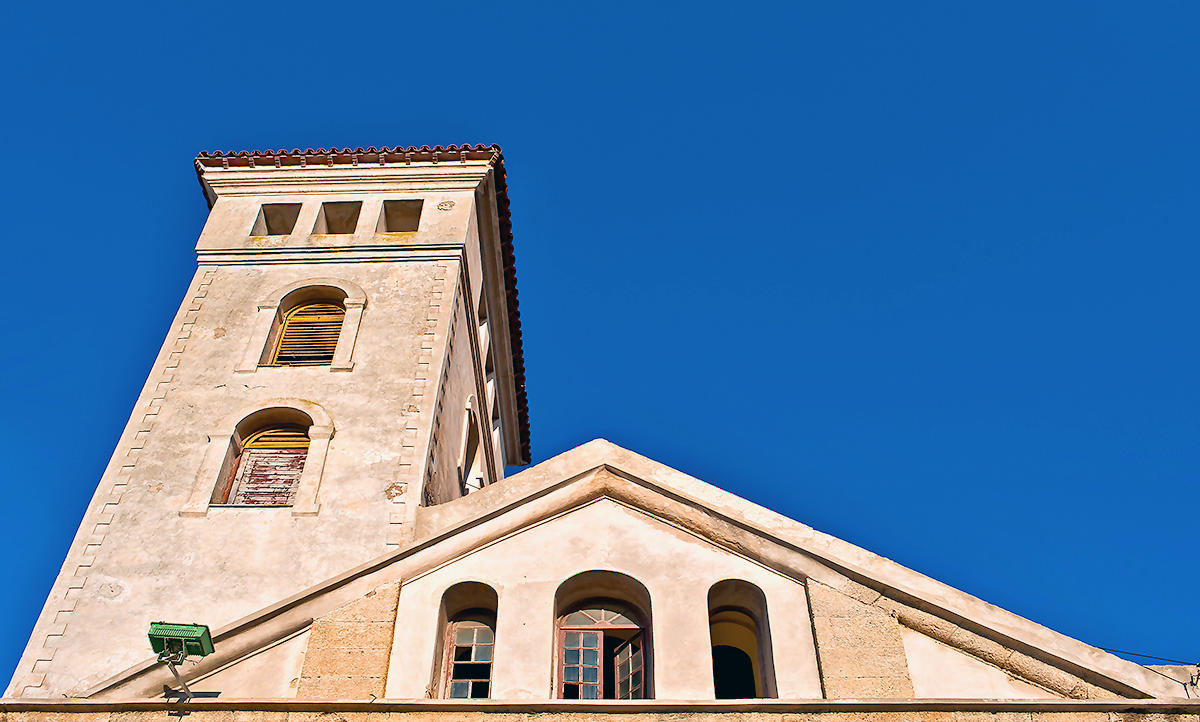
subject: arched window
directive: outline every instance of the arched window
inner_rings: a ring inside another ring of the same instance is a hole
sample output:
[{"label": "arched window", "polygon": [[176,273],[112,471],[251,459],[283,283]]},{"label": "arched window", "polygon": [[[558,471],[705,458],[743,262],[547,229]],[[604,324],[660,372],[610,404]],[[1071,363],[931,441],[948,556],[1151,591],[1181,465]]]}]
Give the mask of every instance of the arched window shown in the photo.
[{"label": "arched window", "polygon": [[348,372],[354,369],[354,351],[366,304],[366,297],[362,288],[351,281],[338,278],[315,277],[296,281],[274,291],[259,301],[245,350],[235,369],[236,373],[253,373],[263,367],[294,366],[326,366],[332,372]]},{"label": "arched window", "polygon": [[434,667],[441,698],[466,699],[480,699],[490,697],[495,640],[497,594],[490,586],[476,582],[464,582],[451,587],[443,596],[441,614],[444,631],[439,659]]},{"label": "arched window", "polygon": [[462,458],[459,468],[459,480],[461,494],[466,495],[482,489],[486,482],[484,451],[481,446],[481,437],[476,416],[471,407],[467,408],[464,420],[466,428],[466,436],[463,447]]},{"label": "arched window", "polygon": [[725,580],[714,585],[709,591],[708,600],[715,695],[717,699],[735,699],[776,697],[773,664],[765,597],[755,585],[739,580]]},{"label": "arched window", "polygon": [[596,571],[577,575],[563,584],[556,595],[558,638],[557,697],[565,699],[650,699],[650,673],[649,595],[641,584],[620,573]]},{"label": "arched window", "polygon": [[307,456],[310,442],[306,427],[297,425],[280,425],[263,428],[249,435],[230,450],[235,454],[214,496],[213,503],[250,506],[285,506],[293,503]]},{"label": "arched window", "polygon": [[341,302],[317,301],[299,304],[283,314],[269,365],[274,366],[326,366],[332,363],[345,315],[345,310]]}]

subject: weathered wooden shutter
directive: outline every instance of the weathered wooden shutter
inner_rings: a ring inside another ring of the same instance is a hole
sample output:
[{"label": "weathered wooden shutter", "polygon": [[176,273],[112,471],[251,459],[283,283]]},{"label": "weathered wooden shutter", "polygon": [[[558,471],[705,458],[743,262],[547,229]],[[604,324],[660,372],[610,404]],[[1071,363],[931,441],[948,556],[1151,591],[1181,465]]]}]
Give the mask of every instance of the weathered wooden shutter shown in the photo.
[{"label": "weathered wooden shutter", "polygon": [[334,303],[320,302],[300,305],[288,312],[283,321],[272,364],[280,366],[310,366],[331,364],[345,314],[344,309]]},{"label": "weathered wooden shutter", "polygon": [[247,438],[234,471],[228,503],[239,505],[289,505],[293,503],[301,474],[305,464],[309,443],[306,430],[296,425],[263,430]]}]

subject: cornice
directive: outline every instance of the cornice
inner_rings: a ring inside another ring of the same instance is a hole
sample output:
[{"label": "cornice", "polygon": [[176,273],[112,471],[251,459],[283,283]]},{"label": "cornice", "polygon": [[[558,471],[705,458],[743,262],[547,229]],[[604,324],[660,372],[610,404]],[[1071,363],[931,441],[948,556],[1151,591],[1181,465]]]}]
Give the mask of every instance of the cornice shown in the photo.
[{"label": "cornice", "polygon": [[946,698],[900,699],[763,699],[741,700],[496,700],[402,699],[303,700],[295,699],[215,699],[198,697],[186,702],[171,700],[109,700],[63,699],[32,700],[13,698],[0,698],[0,712],[53,712],[57,713],[223,711],[300,712],[352,713],[365,712],[583,713],[587,715],[641,713],[723,713],[746,712],[771,713],[795,712],[844,714],[922,712],[1017,712],[1097,713],[1200,714],[1200,700],[1182,698],[1169,700],[970,699]]},{"label": "cornice", "polygon": [[492,168],[492,163],[483,161],[467,161],[462,163],[422,164],[382,166],[349,166],[319,167],[205,169],[201,171],[201,181],[212,196],[284,195],[308,195],[328,193],[380,193],[402,191],[471,192],[485,179]]},{"label": "cornice", "polygon": [[356,263],[404,260],[413,261],[461,260],[464,248],[461,243],[410,245],[402,247],[382,245],[344,247],[297,247],[270,249],[255,248],[197,249],[197,265],[264,265],[311,263]]}]

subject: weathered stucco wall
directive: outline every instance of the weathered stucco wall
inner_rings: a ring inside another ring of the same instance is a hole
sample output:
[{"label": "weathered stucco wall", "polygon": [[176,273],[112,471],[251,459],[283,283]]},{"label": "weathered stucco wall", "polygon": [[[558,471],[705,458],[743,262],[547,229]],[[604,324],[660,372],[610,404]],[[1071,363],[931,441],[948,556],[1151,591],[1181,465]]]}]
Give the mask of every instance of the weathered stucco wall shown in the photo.
[{"label": "weathered stucco wall", "polygon": [[593,570],[611,570],[630,576],[645,586],[651,598],[653,694],[658,699],[712,699],[714,695],[709,634],[707,595],[712,585],[727,579],[742,579],[758,587],[766,596],[779,696],[791,698],[817,698],[821,696],[804,584],[716,547],[683,530],[612,501],[602,500],[478,549],[428,573],[406,580],[401,589],[387,692],[389,698],[422,698],[430,684],[439,641],[438,612],[444,591],[463,580],[485,583],[499,595],[492,698],[542,700],[553,697],[555,593],[561,584],[577,574]]},{"label": "weathered stucco wall", "polygon": [[[459,170],[456,180],[434,191],[399,191],[349,184],[299,193],[269,189],[218,198],[197,246],[201,263],[35,628],[8,692],[9,696],[55,696],[78,693],[150,656],[146,627],[151,620],[196,621],[217,628],[408,542],[419,497],[442,366],[469,225],[474,222],[475,186],[487,176],[487,166]],[[333,427],[315,504],[304,516],[292,508],[210,508],[206,502],[218,480],[212,460],[224,458],[235,423],[254,411],[276,405],[316,409]],[[343,281],[366,294],[350,369],[245,366],[244,359],[261,353],[264,315],[259,310],[276,290],[314,279]],[[358,230],[355,234],[315,235],[308,233],[323,202],[363,198]],[[418,232],[377,235],[376,224],[384,198],[425,198]],[[263,202],[295,202],[303,205],[293,235],[262,237],[248,235]],[[468,333],[455,342],[464,350],[452,378],[463,388],[475,372]],[[456,389],[453,404],[461,405],[463,392]]]},{"label": "weathered stucco wall", "polygon": [[[436,402],[433,432],[422,503],[429,506],[453,500],[461,495],[459,472],[468,425],[475,423],[482,439],[488,439],[486,423],[490,417],[482,374],[482,359],[476,356],[477,321],[468,302],[466,284],[456,284],[444,301],[451,319],[439,384],[440,394]],[[485,454],[484,469],[489,468],[487,462],[494,459],[495,449],[484,450],[482,440],[478,453]],[[489,484],[504,474],[502,468],[487,474]],[[468,414],[468,402],[474,409]]]},{"label": "weathered stucco wall", "polygon": [[1056,694],[1019,679],[1000,669],[914,630],[902,627],[901,632],[915,698],[958,698],[1005,699],[1060,698]]}]

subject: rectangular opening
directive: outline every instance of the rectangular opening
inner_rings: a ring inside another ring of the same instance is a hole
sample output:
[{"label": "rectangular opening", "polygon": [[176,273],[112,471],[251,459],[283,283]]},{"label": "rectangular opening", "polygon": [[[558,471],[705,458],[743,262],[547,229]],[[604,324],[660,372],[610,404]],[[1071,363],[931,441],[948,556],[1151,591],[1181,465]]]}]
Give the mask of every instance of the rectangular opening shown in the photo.
[{"label": "rectangular opening", "polygon": [[377,226],[377,233],[417,232],[423,204],[423,200],[392,200],[384,201],[383,206]]},{"label": "rectangular opening", "polygon": [[313,234],[353,234],[356,230],[362,205],[361,201],[346,201],[344,202],[327,202],[322,203]]},{"label": "rectangular opening", "polygon": [[255,236],[265,236],[288,235],[293,232],[301,207],[300,203],[277,203],[262,205],[251,232]]}]

